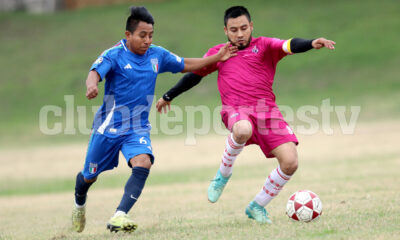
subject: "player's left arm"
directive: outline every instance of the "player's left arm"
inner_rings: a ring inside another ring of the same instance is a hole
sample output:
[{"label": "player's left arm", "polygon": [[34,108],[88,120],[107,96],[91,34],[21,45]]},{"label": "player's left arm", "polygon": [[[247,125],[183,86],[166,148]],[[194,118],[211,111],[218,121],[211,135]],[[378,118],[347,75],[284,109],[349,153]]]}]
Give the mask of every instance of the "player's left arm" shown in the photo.
[{"label": "player's left arm", "polygon": [[230,42],[229,42],[224,45],[226,46],[221,47],[217,54],[209,56],[202,58],[184,58],[184,68],[182,72],[191,72],[202,69],[203,68],[209,65],[215,64],[216,63],[220,61],[225,61],[231,57],[237,55],[237,47],[233,46],[231,46]]},{"label": "player's left arm", "polygon": [[335,49],[334,45],[336,44],[334,41],[323,38],[319,38],[310,40],[306,39],[298,38],[294,38],[288,40],[283,43],[282,49],[287,53],[291,54],[296,53],[300,53],[308,51],[312,49],[320,49],[324,47],[325,47],[332,50]]}]

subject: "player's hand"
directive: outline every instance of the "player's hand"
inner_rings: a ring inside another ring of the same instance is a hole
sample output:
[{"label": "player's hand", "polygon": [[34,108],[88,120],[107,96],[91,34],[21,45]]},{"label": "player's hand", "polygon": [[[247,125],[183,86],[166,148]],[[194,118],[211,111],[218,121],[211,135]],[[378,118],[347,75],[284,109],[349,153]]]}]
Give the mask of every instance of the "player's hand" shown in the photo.
[{"label": "player's hand", "polygon": [[98,94],[98,88],[97,84],[89,84],[88,83],[87,88],[86,96],[89,100],[95,98]]},{"label": "player's hand", "polygon": [[236,46],[232,46],[230,42],[228,42],[222,47],[221,47],[218,53],[219,57],[220,55],[219,61],[225,61],[229,59],[229,58],[237,55],[237,52],[238,50]]},{"label": "player's hand", "polygon": [[166,101],[162,98],[161,98],[157,101],[156,106],[156,108],[159,113],[162,114],[162,112],[166,113],[171,110],[170,103],[171,103],[170,101]]},{"label": "player's hand", "polygon": [[334,46],[336,43],[334,41],[325,39],[326,38],[319,38],[314,40],[313,40],[312,44],[313,48],[318,49],[323,48],[321,47],[325,47],[332,50],[336,48]]}]

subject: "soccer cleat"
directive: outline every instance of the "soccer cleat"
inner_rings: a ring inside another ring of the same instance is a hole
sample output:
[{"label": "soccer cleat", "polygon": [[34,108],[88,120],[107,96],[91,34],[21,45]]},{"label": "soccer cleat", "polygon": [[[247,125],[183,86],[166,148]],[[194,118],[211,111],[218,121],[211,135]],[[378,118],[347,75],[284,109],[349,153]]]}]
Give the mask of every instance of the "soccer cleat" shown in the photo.
[{"label": "soccer cleat", "polygon": [[78,208],[75,206],[72,213],[72,224],[74,231],[78,232],[82,232],[84,230],[86,221],[85,214],[85,207]]},{"label": "soccer cleat", "polygon": [[128,233],[134,232],[136,230],[137,226],[128,216],[127,214],[123,214],[121,215],[112,217],[107,224],[107,229],[109,229],[111,233],[112,232],[116,232],[120,231]]},{"label": "soccer cleat", "polygon": [[221,175],[219,169],[215,177],[211,182],[208,189],[208,199],[211,203],[215,203],[218,200],[222,193],[225,186],[232,174],[230,176],[226,177],[225,177]]},{"label": "soccer cleat", "polygon": [[272,224],[272,222],[269,218],[268,215],[269,215],[265,208],[254,201],[253,201],[249,203],[249,204],[246,208],[245,212],[247,216],[251,219],[253,219],[259,223],[265,223]]}]

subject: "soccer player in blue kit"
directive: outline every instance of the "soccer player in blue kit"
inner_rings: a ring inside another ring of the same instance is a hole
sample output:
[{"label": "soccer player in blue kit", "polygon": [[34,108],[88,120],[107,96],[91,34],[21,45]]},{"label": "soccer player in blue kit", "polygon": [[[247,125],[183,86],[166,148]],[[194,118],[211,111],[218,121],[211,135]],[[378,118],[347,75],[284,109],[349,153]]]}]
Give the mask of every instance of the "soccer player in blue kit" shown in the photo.
[{"label": "soccer player in blue kit", "polygon": [[150,125],[148,117],[153,98],[156,79],[158,74],[165,72],[190,72],[220,61],[225,61],[230,57],[236,55],[237,48],[230,46],[228,42],[216,55],[204,58],[181,58],[161,47],[152,44],[154,19],[145,7],[131,7],[131,13],[126,22],[125,38],[111,48],[103,52],[90,69],[86,82],[87,89],[86,97],[93,100],[98,94],[98,83],[105,77],[105,93],[102,105],[96,114],[94,119],[92,132],[88,146],[84,169],[77,174],[75,190],[75,204],[72,215],[72,224],[75,231],[82,232],[86,224],[85,211],[85,206],[88,189],[94,183],[101,172],[112,169],[118,165],[120,150],[127,161],[128,166],[132,168],[132,173],[125,186],[124,193],[115,213],[107,223],[107,228],[111,231],[133,232],[137,227],[127,214],[139,197],[144,186],[154,159],[150,138]]}]

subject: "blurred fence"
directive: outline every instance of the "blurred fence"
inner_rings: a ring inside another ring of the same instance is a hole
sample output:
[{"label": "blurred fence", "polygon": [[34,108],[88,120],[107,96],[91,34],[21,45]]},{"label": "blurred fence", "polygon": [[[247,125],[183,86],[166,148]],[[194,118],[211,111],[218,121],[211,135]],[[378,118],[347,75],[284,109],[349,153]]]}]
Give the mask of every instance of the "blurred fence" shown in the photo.
[{"label": "blurred fence", "polygon": [[[76,9],[89,6],[98,6],[111,4],[126,3],[134,3],[139,1],[137,0],[0,0],[0,12],[15,11],[25,11],[33,13],[50,13],[61,10],[66,9]],[[164,0],[147,0],[150,2],[160,2]]]}]

